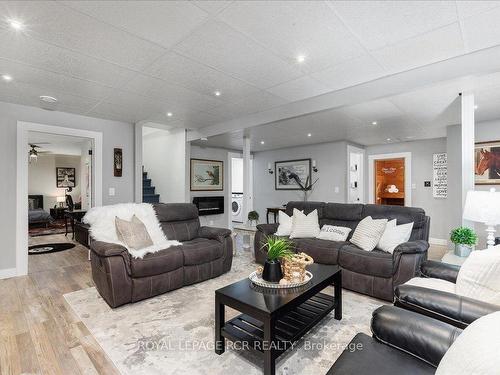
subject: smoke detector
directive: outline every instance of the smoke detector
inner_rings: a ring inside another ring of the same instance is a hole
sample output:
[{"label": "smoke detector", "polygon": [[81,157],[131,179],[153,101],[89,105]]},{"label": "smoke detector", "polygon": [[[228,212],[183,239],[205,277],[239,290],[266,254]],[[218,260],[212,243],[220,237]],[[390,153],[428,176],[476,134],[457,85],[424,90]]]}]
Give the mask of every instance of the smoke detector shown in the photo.
[{"label": "smoke detector", "polygon": [[40,101],[40,105],[42,109],[51,110],[55,110],[56,105],[58,100],[57,99],[57,98],[50,96],[43,95],[39,97]]}]

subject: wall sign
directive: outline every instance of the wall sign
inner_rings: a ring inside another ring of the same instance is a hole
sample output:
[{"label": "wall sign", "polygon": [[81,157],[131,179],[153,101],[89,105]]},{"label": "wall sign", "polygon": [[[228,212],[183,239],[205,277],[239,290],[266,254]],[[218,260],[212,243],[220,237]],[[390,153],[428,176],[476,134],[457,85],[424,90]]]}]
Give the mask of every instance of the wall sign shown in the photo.
[{"label": "wall sign", "polygon": [[439,153],[433,155],[433,198],[447,198],[447,190],[448,186],[447,181],[447,153]]}]

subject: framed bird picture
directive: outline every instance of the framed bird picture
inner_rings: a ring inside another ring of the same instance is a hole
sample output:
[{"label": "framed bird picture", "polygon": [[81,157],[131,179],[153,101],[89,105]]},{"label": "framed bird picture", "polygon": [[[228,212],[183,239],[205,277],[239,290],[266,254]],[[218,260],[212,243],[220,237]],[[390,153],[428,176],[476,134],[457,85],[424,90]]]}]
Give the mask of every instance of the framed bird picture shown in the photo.
[{"label": "framed bird picture", "polygon": [[223,191],[223,161],[199,159],[190,159],[190,191]]}]

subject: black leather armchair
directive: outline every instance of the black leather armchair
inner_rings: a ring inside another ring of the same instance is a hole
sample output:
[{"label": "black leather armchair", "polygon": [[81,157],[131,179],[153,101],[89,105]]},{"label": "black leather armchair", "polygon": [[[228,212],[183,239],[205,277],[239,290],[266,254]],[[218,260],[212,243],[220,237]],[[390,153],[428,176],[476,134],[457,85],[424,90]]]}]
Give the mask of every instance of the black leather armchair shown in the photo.
[{"label": "black leather armchair", "polygon": [[355,374],[359,375],[378,374],[434,374],[439,363],[446,352],[463,330],[438,320],[393,306],[382,306],[373,312],[371,327],[373,338],[360,332],[355,336],[328,372],[328,375]]},{"label": "black leather armchair", "polygon": [[[483,316],[496,311],[500,311],[500,306],[495,305],[459,295],[438,290],[403,284],[398,286],[395,290],[395,306],[419,313],[442,321],[460,328],[464,329],[475,320]],[[457,278],[460,267],[440,262],[432,261],[426,261],[421,266],[421,277],[440,279],[455,283]]]}]

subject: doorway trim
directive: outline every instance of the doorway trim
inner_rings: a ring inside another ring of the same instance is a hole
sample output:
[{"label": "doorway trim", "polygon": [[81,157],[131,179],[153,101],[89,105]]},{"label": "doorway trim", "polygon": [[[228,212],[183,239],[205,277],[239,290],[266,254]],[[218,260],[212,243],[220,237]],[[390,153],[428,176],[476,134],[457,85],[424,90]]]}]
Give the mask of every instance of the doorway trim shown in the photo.
[{"label": "doorway trim", "polygon": [[365,197],[365,183],[364,185],[365,175],[365,149],[353,145],[347,144],[347,175],[346,184],[347,182],[346,190],[347,194],[346,195],[346,202],[349,203],[349,193],[351,188],[350,183],[350,153],[356,153],[361,155],[361,160],[360,171],[359,176],[358,187],[361,191],[359,196],[361,201],[357,203],[364,203],[366,198]]},{"label": "doorway trim", "polygon": [[30,131],[44,133],[88,138],[93,140],[93,156],[94,160],[93,165],[94,174],[93,179],[93,195],[94,199],[93,206],[102,206],[102,160],[103,136],[101,132],[47,125],[29,122],[17,121],[17,177],[16,182],[17,186],[16,207],[16,275],[19,276],[27,275],[28,271],[28,202],[27,198],[28,194],[28,160],[26,151],[29,140],[28,135]]},{"label": "doorway trim", "polygon": [[368,181],[369,203],[374,204],[375,202],[375,196],[373,187],[374,183],[374,178],[375,160],[393,159],[400,158],[405,158],[405,206],[412,206],[412,194],[411,187],[412,189],[411,172],[411,152],[403,152],[401,153],[375,154],[368,156],[368,166],[369,176]]}]

